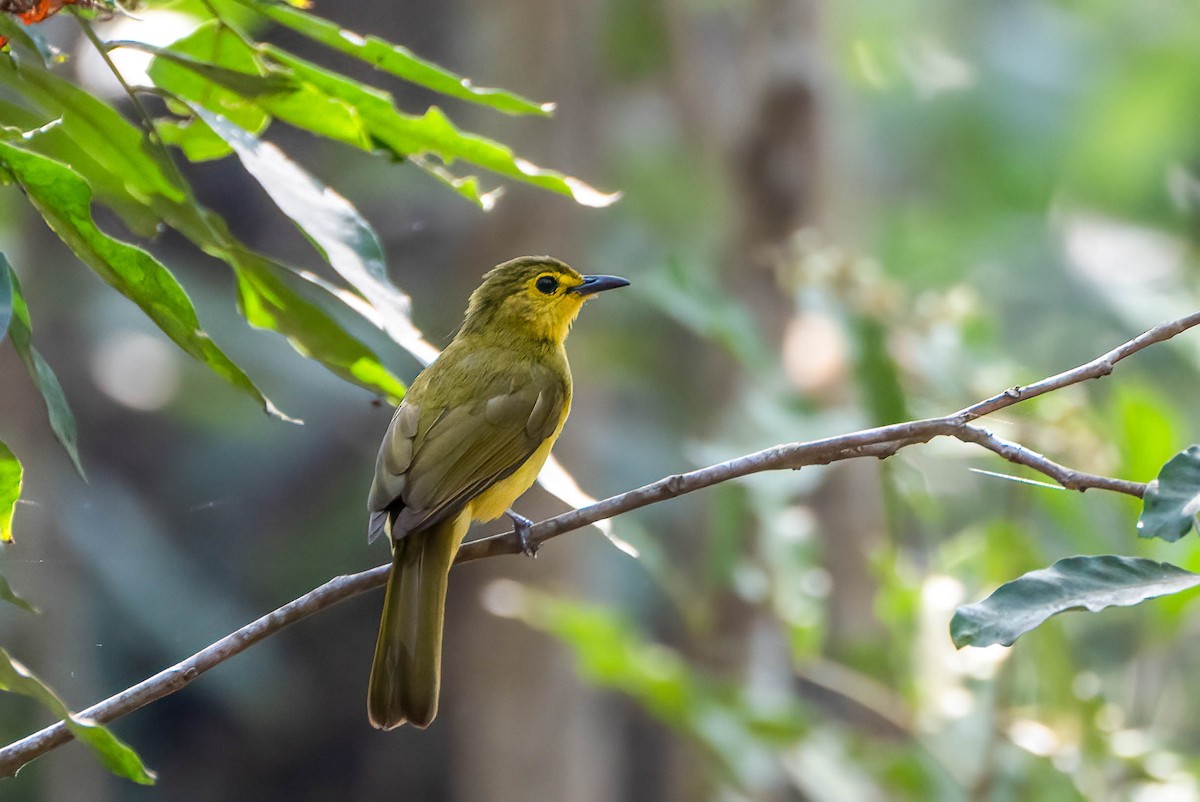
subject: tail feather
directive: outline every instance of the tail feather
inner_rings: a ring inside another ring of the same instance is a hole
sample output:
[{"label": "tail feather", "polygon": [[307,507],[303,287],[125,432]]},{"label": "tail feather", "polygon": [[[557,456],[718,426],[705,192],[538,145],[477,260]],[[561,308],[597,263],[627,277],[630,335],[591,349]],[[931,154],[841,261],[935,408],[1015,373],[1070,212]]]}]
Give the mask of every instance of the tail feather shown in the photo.
[{"label": "tail feather", "polygon": [[407,722],[421,728],[427,727],[437,714],[445,601],[449,569],[469,525],[469,515],[462,514],[427,531],[408,535],[393,543],[393,555],[368,691],[368,716],[373,727],[388,730]]}]

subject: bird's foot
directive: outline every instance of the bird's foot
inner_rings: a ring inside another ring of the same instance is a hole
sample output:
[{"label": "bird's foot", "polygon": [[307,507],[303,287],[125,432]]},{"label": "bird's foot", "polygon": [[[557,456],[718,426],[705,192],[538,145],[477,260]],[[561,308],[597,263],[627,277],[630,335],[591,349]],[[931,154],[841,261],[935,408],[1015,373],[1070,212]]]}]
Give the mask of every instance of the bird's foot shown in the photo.
[{"label": "bird's foot", "polygon": [[530,557],[536,557],[539,547],[537,543],[533,542],[530,536],[530,531],[534,524],[533,521],[510,509],[505,512],[513,523],[514,530],[519,538],[522,553]]}]

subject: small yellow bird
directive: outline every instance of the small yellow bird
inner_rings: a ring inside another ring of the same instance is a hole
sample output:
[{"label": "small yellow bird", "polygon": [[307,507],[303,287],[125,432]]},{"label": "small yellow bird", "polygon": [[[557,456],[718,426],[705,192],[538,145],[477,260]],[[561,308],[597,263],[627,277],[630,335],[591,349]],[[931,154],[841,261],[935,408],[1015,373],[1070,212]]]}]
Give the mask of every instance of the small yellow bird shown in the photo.
[{"label": "small yellow bird", "polygon": [[433,721],[438,707],[442,635],[448,572],[471,522],[493,520],[508,511],[523,540],[531,522],[509,511],[510,505],[533,484],[568,416],[572,393],[571,375],[563,343],[585,300],[601,291],[630,284],[616,276],[584,276],[557,259],[541,256],[514,259],[488,272],[470,300],[461,330],[439,358],[415,379],[393,417],[380,448],[369,498],[369,542],[384,532],[390,537],[393,555],[368,691],[368,712],[371,725],[387,730],[409,722],[422,729]]}]

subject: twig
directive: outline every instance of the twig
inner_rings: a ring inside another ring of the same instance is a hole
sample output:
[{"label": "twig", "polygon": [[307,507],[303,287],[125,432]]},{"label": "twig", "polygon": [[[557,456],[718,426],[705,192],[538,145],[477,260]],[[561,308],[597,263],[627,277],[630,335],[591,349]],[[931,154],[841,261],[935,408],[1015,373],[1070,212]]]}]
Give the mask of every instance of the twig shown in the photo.
[{"label": "twig", "polygon": [[[1079,472],[1059,464],[1020,445],[998,437],[969,422],[999,410],[1064,387],[1110,374],[1117,362],[1155,343],[1165,341],[1200,323],[1200,312],[1153,328],[1092,361],[1025,387],[1016,387],[946,417],[907,422],[814,441],[781,445],[691,472],[679,474],[539,522],[528,533],[536,544],[607,518],[740,477],[769,470],[794,469],[862,457],[886,458],[906,447],[944,435],[981,446],[1014,463],[1024,465],[1073,490],[1101,489],[1142,497],[1145,484]],[[385,565],[360,573],[336,578],[206,647],[185,660],[81,712],[79,716],[105,724],[184,687],[201,674],[287,626],[343,600],[384,584],[389,566]],[[0,777],[11,776],[22,766],[73,738],[61,721],[0,749]],[[456,563],[523,551],[520,540],[514,531],[465,543],[457,555]]]}]

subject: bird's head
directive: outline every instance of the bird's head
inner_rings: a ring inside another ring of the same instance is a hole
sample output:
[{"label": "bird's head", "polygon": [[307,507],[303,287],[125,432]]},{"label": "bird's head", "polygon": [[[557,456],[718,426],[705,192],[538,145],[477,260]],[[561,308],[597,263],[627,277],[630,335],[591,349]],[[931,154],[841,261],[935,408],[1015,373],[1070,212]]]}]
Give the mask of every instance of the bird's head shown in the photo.
[{"label": "bird's head", "polygon": [[627,279],[602,275],[582,275],[565,263],[548,256],[527,256],[505,262],[487,273],[482,284],[471,296],[462,333],[484,333],[512,337],[524,336],[560,343],[564,340],[583,303],[598,292],[628,285]]}]

